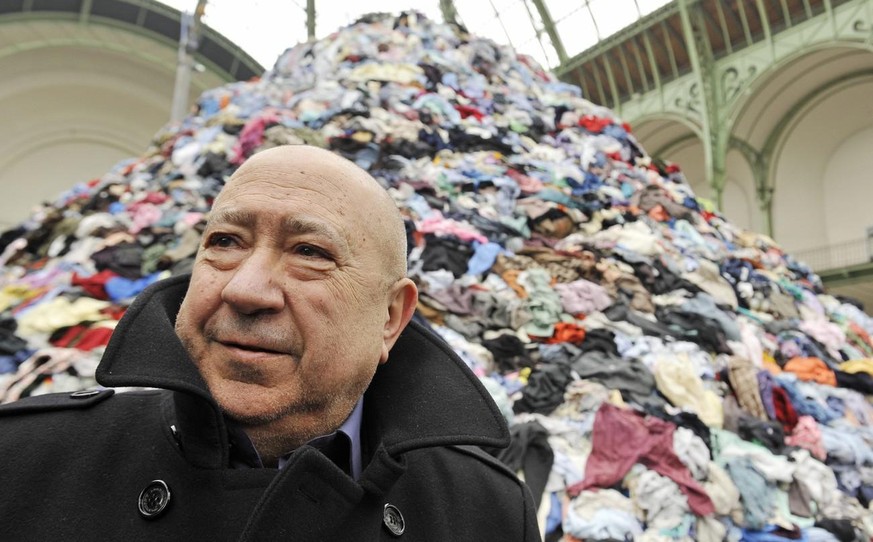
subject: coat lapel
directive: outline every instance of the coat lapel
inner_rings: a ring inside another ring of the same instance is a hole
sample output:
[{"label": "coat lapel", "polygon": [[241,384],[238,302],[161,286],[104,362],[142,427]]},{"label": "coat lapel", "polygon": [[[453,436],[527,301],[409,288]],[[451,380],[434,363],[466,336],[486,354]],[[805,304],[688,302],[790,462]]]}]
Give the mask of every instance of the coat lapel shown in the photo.
[{"label": "coat lapel", "polygon": [[[509,443],[509,432],[503,417],[478,379],[444,341],[422,325],[412,322],[403,332],[391,352],[387,363],[381,365],[365,395],[364,437],[371,452],[382,447],[392,456],[418,448],[459,444],[502,447]],[[175,391],[175,416],[179,423],[183,449],[194,456],[201,466],[219,467],[227,464],[227,438],[222,414],[174,331],[175,318],[188,287],[188,275],[183,275],[159,282],[140,293],[116,328],[96,373],[98,382],[109,387],[154,387]]]}]

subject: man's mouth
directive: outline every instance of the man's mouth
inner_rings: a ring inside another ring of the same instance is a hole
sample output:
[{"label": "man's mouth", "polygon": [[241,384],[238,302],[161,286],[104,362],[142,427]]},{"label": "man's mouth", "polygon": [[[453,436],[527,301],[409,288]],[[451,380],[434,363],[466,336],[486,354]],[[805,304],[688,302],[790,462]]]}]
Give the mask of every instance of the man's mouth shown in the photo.
[{"label": "man's mouth", "polygon": [[257,345],[248,344],[235,342],[231,341],[220,341],[223,345],[227,347],[232,348],[243,350],[251,352],[261,353],[282,354],[282,352],[272,349]]}]

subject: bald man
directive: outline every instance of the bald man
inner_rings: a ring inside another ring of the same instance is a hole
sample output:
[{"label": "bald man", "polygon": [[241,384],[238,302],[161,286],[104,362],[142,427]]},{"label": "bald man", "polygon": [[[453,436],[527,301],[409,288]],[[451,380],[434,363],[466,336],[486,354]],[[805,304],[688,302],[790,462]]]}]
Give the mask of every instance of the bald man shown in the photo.
[{"label": "bald man", "polygon": [[508,430],[494,402],[465,365],[436,335],[410,321],[417,301],[416,286],[406,275],[405,228],[392,199],[368,173],[328,151],[307,146],[284,146],[257,153],[236,171],[213,204],[191,274],[162,281],[140,294],[119,323],[96,374],[102,386],[151,389],[116,393],[111,389],[30,398],[0,408],[0,450],[3,460],[4,491],[0,496],[3,540],[167,539],[332,541],[339,540],[540,540],[530,491],[509,471],[477,447],[508,445]]}]

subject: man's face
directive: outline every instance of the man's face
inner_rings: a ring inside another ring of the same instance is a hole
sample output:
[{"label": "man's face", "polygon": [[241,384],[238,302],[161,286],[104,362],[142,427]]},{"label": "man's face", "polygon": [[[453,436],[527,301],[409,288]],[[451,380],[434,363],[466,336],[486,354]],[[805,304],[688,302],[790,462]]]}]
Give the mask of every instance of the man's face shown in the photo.
[{"label": "man's face", "polygon": [[263,159],[254,166],[243,167],[216,200],[194,266],[190,286],[177,318],[176,331],[219,405],[229,416],[245,426],[277,425],[291,429],[308,438],[334,430],[345,418],[368,385],[378,364],[385,361],[384,329],[388,306],[387,282],[372,223],[379,221],[368,208],[369,192],[349,180],[349,169],[337,163],[317,164],[322,155],[296,168],[278,159]]}]

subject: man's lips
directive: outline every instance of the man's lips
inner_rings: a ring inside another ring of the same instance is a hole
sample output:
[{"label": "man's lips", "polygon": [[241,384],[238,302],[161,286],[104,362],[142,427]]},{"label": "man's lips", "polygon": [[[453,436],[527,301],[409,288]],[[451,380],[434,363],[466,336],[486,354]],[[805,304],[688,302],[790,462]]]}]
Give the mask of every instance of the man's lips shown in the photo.
[{"label": "man's lips", "polygon": [[217,342],[228,348],[255,353],[264,353],[278,355],[282,355],[286,354],[285,352],[264,346],[257,344],[246,343],[231,341],[226,341],[222,340]]}]

